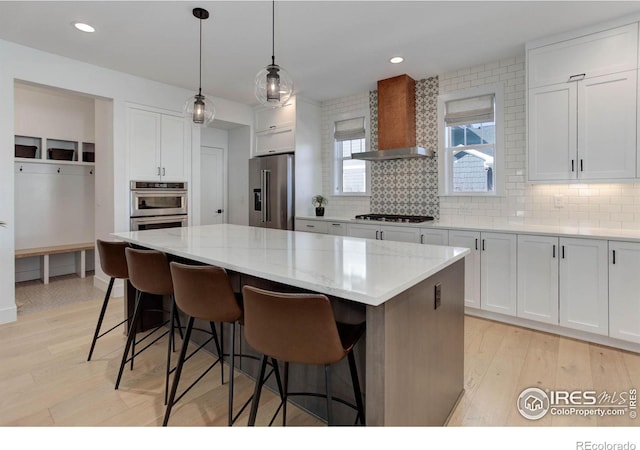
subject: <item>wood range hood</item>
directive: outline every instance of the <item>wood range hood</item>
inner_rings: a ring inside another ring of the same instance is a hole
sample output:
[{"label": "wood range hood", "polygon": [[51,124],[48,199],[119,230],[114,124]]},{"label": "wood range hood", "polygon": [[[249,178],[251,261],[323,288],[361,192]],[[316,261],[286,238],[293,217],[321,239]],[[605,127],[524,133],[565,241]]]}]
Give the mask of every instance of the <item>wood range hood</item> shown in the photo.
[{"label": "wood range hood", "polygon": [[380,160],[433,157],[434,153],[416,145],[415,98],[415,80],[406,74],[378,81],[378,151],[373,151],[353,154],[352,159]]}]

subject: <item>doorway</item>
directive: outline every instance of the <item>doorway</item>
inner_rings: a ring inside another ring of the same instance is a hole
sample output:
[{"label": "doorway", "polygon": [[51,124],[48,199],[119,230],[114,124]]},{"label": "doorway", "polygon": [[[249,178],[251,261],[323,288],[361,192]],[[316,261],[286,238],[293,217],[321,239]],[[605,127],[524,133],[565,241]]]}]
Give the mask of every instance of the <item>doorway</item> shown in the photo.
[{"label": "doorway", "polygon": [[203,225],[220,224],[227,222],[226,205],[225,154],[225,149],[220,147],[202,146],[201,151],[200,171],[201,191],[200,215],[201,217],[200,223]]}]

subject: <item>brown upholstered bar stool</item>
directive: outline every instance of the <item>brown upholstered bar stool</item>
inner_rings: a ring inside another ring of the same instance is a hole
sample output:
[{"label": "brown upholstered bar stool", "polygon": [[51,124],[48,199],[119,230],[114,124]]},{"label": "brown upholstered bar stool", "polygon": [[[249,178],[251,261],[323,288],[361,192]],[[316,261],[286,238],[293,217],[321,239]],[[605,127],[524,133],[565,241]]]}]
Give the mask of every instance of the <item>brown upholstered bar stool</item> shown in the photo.
[{"label": "brown upholstered bar stool", "polygon": [[[126,248],[125,253],[129,274],[129,280],[137,291],[134,311],[115,386],[118,389],[126,363],[131,361],[133,369],[133,358],[148,348],[164,336],[169,335],[167,354],[167,362],[165,382],[165,404],[167,399],[171,358],[171,353],[175,348],[175,328],[177,327],[182,338],[182,331],[178,316],[175,312],[174,290],[167,257],[163,252],[152,250],[145,250]],[[141,305],[144,293],[163,296],[170,296],[171,300],[170,319],[163,322],[137,341],[136,334],[142,315],[143,309]],[[141,343],[155,334],[155,338],[140,350],[136,352],[135,345]],[[165,325],[169,325],[169,329],[156,335],[157,331],[163,331]],[[127,356],[131,348],[131,357]]]},{"label": "brown upholstered bar stool", "polygon": [[[188,321],[182,346],[178,360],[167,405],[163,422],[163,426],[167,425],[173,405],[179,400],[218,363],[223,371],[223,354],[219,344],[214,322],[218,322],[222,324],[227,323],[231,325],[232,333],[229,374],[228,417],[228,426],[232,425],[237,417],[233,418],[233,408],[235,345],[235,324],[242,319],[242,309],[233,291],[225,270],[215,266],[203,266],[187,265],[171,261],[170,267],[175,293],[175,300],[178,308],[188,316]],[[214,339],[218,355],[216,360],[188,387],[176,398],[177,391],[184,363],[207,344]],[[187,356],[189,341],[193,330],[203,332],[209,335],[208,339]],[[195,318],[208,322],[211,331],[194,327]],[[248,403],[247,402],[238,415],[242,412]]]},{"label": "brown upholstered bar stool", "polygon": [[105,295],[95,330],[87,360],[90,362],[97,340],[115,329],[127,321],[127,318],[101,334],[100,332],[103,321],[108,305],[114,283],[116,279],[129,279],[128,271],[125,253],[125,249],[129,246],[124,242],[110,242],[97,239],[97,246],[101,267],[103,272],[110,277],[108,288]]},{"label": "brown upholstered bar stool", "polygon": [[[249,286],[243,286],[243,295],[245,322],[245,338],[248,344],[263,355],[253,397],[248,426],[254,426],[268,357],[284,362],[284,393],[281,404],[276,413],[283,407],[283,425],[286,425],[286,403],[289,396],[306,395],[325,397],[327,402],[327,420],[329,425],[333,425],[332,401],[338,401],[357,410],[356,422],[365,425],[365,414],[353,351],[353,347],[364,331],[364,323],[353,325],[336,322],[329,299],[322,294],[296,294],[272,292]],[[288,371],[289,363],[295,363],[324,366],[326,393],[288,393]],[[345,358],[348,358],[355,399],[355,405],[333,396],[331,388],[331,366]]]}]

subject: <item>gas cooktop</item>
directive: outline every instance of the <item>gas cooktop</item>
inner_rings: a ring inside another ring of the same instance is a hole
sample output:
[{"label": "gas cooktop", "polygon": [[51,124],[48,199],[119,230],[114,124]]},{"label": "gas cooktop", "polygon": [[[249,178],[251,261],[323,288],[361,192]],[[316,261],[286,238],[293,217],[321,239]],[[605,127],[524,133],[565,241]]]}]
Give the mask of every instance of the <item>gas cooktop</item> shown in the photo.
[{"label": "gas cooktop", "polygon": [[401,215],[377,214],[364,214],[360,215],[356,215],[354,219],[361,220],[366,220],[387,222],[408,223],[418,223],[435,220],[432,216]]}]

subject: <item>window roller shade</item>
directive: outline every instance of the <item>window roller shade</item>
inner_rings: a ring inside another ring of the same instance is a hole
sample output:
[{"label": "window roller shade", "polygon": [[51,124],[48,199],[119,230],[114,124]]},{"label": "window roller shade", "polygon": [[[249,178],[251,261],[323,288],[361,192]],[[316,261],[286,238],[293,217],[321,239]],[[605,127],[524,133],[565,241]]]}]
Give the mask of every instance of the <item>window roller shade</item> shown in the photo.
[{"label": "window roller shade", "polygon": [[449,101],[445,103],[445,125],[449,127],[474,123],[494,122],[494,94],[475,97]]},{"label": "window roller shade", "polygon": [[338,121],[335,122],[335,126],[334,137],[336,141],[345,141],[365,138],[365,120],[363,116],[356,118]]}]

